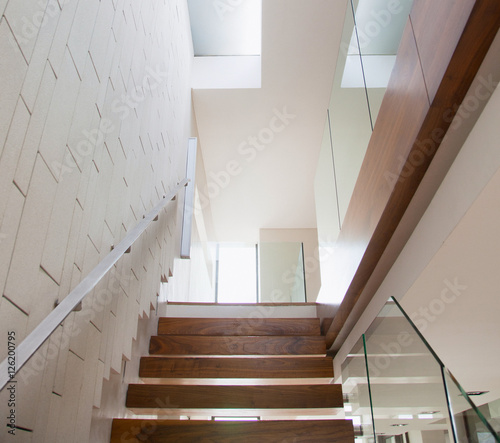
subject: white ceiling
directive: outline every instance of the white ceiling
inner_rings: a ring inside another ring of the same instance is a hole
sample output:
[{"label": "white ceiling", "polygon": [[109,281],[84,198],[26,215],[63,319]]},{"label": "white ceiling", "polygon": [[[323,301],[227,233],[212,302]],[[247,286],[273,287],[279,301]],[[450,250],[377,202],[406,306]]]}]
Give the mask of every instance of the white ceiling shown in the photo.
[{"label": "white ceiling", "polygon": [[[324,128],[347,1],[341,0],[262,0],[262,89],[240,90],[194,90],[193,96],[201,146],[208,180],[212,185],[212,212],[218,241],[257,241],[259,228],[316,228],[313,183]],[[254,150],[255,158],[237,148],[251,137],[258,137],[259,132],[263,138],[274,139],[259,151],[247,145],[242,148]],[[227,185],[221,180],[228,166],[236,171]],[[285,125],[275,118],[278,112],[292,115]]]}]

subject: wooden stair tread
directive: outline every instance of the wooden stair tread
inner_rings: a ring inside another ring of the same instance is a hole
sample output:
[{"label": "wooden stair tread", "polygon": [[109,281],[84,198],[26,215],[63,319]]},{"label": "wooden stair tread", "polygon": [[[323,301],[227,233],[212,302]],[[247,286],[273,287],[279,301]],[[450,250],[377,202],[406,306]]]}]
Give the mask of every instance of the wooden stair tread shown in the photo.
[{"label": "wooden stair tread", "polygon": [[150,342],[150,354],[155,355],[319,355],[325,355],[326,351],[325,337],[319,336],[282,336],[276,337],[248,336],[195,336],[183,335],[175,336],[152,336]]},{"label": "wooden stair tread", "polygon": [[241,358],[181,357],[142,357],[140,363],[139,376],[145,378],[300,378],[333,377],[333,365],[331,357],[311,357],[307,358],[301,357]]},{"label": "wooden stair tread", "polygon": [[112,426],[111,443],[132,442],[141,442],[146,441],[152,443],[210,441],[221,443],[271,443],[287,441],[292,441],[298,443],[323,443],[327,441],[341,443],[352,443],[354,439],[354,432],[351,420],[303,420],[297,421],[291,420],[242,422],[232,422],[189,420],[154,420],[132,419],[115,419]]},{"label": "wooden stair tread", "polygon": [[[329,384],[333,377],[332,358],[326,356],[326,338],[320,334],[320,326],[318,318],[282,319],[190,318],[161,318],[158,324],[158,335],[150,338],[150,355],[141,359],[139,374],[147,383],[129,385],[126,400],[126,407],[139,416],[153,415],[161,417],[155,420],[141,419],[114,419],[111,442],[131,441],[138,442],[214,441],[220,443],[248,442],[261,443],[281,441],[308,442],[332,441],[345,443],[354,441],[353,424],[348,420],[313,420],[314,416],[334,415],[343,405],[342,385]],[[201,416],[260,416],[262,421],[225,421],[175,420],[167,418],[173,415]],[[282,420],[287,417],[308,416],[310,420]],[[278,420],[265,420],[274,417]]]},{"label": "wooden stair tread", "polygon": [[130,408],[158,408],[162,401],[169,408],[201,408],[225,409],[240,408],[244,409],[293,408],[343,408],[342,386],[333,384],[287,385],[262,385],[254,386],[180,385],[142,384],[130,384],[127,393],[126,406]]},{"label": "wooden stair tread", "polygon": [[318,318],[260,318],[256,319],[238,318],[176,318],[168,317],[159,319],[158,328],[158,335],[196,335],[219,336],[262,336],[277,335],[300,336],[317,336],[321,335],[320,326],[320,322]]}]

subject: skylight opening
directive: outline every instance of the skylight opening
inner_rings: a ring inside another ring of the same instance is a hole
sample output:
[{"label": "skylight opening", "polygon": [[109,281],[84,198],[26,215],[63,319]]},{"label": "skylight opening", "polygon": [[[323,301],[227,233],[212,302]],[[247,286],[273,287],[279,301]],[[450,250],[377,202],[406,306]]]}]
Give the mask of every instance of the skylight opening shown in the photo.
[{"label": "skylight opening", "polygon": [[206,56],[260,56],[262,40],[262,0],[188,0],[194,53],[195,57]]}]

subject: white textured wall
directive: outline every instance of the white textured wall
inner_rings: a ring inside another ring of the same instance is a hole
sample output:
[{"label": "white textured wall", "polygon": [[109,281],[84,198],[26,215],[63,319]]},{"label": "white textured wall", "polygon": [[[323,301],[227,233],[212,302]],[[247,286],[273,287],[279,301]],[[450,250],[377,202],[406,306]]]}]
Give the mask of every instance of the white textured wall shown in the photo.
[{"label": "white textured wall", "polygon": [[[109,251],[184,175],[184,163],[190,124],[190,79],[192,48],[186,3],[179,0],[137,2],[129,0],[0,0],[0,242],[0,283],[3,295],[0,301],[0,342],[6,342],[7,331],[15,331],[18,344],[52,309]],[[18,434],[12,441],[82,442],[87,440],[93,404],[99,406],[101,379],[121,369],[122,355],[128,358],[139,315],[148,313],[159,289],[160,275],[167,274],[177,252],[177,204],[172,202],[167,213],[151,228],[86,301],[82,313],[71,315],[55,336],[52,350],[62,345],[60,354],[50,352],[46,368],[38,370],[29,362],[29,387],[20,383],[17,394],[16,424],[34,432]],[[6,417],[7,403],[2,392],[0,400],[0,416]],[[0,345],[0,359],[6,356],[7,345]],[[71,324],[79,332],[69,335]]]}]

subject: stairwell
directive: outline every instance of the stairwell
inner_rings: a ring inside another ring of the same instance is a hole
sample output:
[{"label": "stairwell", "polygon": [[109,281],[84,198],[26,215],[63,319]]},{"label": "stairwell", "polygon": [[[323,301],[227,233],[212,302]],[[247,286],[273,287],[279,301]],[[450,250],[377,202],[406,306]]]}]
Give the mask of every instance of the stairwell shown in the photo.
[{"label": "stairwell", "polygon": [[[334,418],[343,407],[342,385],[333,384],[333,367],[331,357],[326,356],[325,338],[321,334],[318,318],[204,318],[166,317],[159,319],[157,335],[151,337],[149,355],[141,358],[139,375],[143,383],[129,385],[125,406],[140,418],[113,420],[111,442],[333,442],[354,442],[354,434],[352,421]],[[201,416],[206,419],[187,419]]]}]

